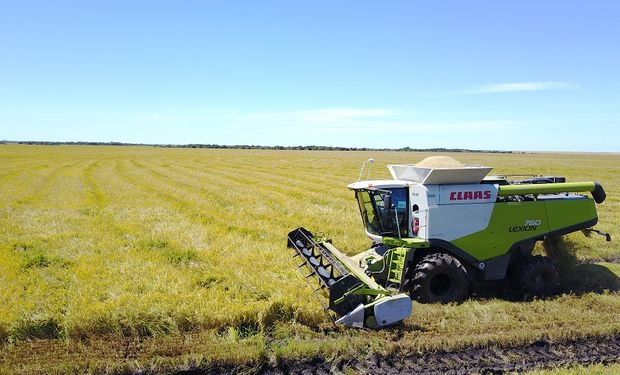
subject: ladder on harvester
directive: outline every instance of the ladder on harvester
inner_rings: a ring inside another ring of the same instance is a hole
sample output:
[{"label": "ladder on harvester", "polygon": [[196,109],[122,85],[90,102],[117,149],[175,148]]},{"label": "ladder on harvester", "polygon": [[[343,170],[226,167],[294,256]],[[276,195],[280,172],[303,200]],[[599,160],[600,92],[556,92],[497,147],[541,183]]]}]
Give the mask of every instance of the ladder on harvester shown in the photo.
[{"label": "ladder on harvester", "polygon": [[401,286],[403,281],[402,279],[404,274],[406,262],[408,257],[409,251],[403,248],[395,248],[389,250],[388,259],[387,261],[388,265],[387,286],[390,287],[391,286],[397,289],[402,290]]}]

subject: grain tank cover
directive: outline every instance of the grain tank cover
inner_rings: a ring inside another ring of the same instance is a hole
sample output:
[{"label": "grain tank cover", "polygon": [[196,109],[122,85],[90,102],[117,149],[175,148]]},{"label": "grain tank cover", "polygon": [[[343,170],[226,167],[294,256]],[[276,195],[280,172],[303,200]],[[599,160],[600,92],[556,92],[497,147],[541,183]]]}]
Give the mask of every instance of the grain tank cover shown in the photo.
[{"label": "grain tank cover", "polygon": [[397,180],[402,180],[415,182],[428,185],[433,184],[459,184],[480,183],[485,176],[492,170],[492,168],[479,165],[469,165],[463,164],[450,157],[444,156],[435,156],[427,158],[416,164],[408,164],[388,165],[388,168],[393,178]]}]

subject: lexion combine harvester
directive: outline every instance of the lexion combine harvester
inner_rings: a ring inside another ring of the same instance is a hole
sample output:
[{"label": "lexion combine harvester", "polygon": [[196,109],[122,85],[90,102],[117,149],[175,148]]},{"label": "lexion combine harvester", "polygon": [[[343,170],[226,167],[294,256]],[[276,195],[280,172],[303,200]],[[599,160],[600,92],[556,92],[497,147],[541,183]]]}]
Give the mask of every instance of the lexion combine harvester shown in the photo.
[{"label": "lexion combine harvester", "polygon": [[505,176],[487,176],[492,168],[475,165],[464,165],[449,157],[431,157],[415,165],[387,165],[394,180],[359,181],[348,185],[355,194],[367,236],[374,241],[371,249],[350,258],[335,248],[329,240],[320,239],[302,227],[288,233],[288,247],[293,248],[310,272],[329,295],[329,308],[339,316],[336,322],[347,326],[377,328],[395,324],[410,316],[412,309],[412,299],[423,303],[460,301],[469,295],[471,282],[509,280],[513,287],[534,295],[543,295],[553,292],[558,282],[558,275],[553,262],[547,257],[531,255],[535,243],[548,237],[563,235],[580,230],[602,234],[610,241],[610,235],[591,228],[598,220],[595,203],[602,203],[606,196],[602,186],[595,182],[565,182],[564,177],[534,177],[512,181]]}]

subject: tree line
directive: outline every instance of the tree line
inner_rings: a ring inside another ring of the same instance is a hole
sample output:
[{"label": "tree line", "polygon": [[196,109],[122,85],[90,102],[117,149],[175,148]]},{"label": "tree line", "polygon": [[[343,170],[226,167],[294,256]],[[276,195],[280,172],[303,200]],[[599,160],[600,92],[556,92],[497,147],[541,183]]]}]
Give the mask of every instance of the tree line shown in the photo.
[{"label": "tree line", "polygon": [[11,141],[1,140],[0,144],[44,145],[70,145],[105,146],[144,146],[168,148],[185,148],[208,149],[235,149],[258,150],[299,150],[322,151],[390,151],[413,152],[453,152],[451,153],[466,152],[497,153],[512,153],[512,151],[490,150],[482,150],[458,148],[412,148],[408,146],[397,148],[350,147],[338,146],[305,145],[289,146],[285,146],[277,145],[273,146],[257,145],[233,145],[211,144],[186,144],[182,145],[170,144],[152,144],[136,143],[114,142],[83,142],[85,141],[71,142],[37,141]]}]

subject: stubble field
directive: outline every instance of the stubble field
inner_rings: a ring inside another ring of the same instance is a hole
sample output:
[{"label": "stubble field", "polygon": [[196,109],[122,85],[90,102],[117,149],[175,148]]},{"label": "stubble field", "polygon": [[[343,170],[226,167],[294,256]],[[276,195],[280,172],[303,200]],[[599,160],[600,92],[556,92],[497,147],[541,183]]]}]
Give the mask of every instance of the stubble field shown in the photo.
[{"label": "stubble field", "polygon": [[169,149],[149,147],[45,146],[0,145],[0,373],[28,373],[134,371],[169,371],[185,368],[240,368],[250,370],[306,358],[343,359],[375,353],[386,355],[455,350],[467,347],[504,346],[617,336],[620,332],[620,263],[620,154],[500,154],[462,153],[450,155],[463,162],[491,165],[496,173],[565,175],[569,181],[601,181],[609,198],[599,207],[599,229],[610,232],[616,241],[607,244],[602,237],[585,238],[581,233],[569,235],[556,259],[560,264],[563,293],[547,300],[518,301],[495,298],[474,298],[457,305],[414,305],[414,313],[401,327],[376,332],[335,328],[298,270],[286,243],[286,234],[299,225],[332,238],[337,247],[351,255],[368,248],[353,195],[345,185],[357,179],[362,161],[374,157],[373,178],[388,178],[386,163],[415,163],[430,153]]}]

